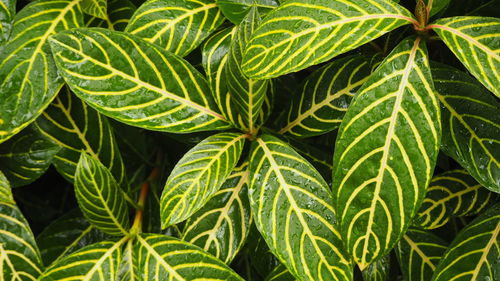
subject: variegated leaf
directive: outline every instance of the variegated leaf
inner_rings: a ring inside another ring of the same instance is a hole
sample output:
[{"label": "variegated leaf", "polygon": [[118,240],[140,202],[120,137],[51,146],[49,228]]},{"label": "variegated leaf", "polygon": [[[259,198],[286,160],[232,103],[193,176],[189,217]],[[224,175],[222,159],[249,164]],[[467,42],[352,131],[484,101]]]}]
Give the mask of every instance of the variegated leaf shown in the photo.
[{"label": "variegated leaf", "polygon": [[478,17],[455,17],[440,19],[427,27],[432,28],[467,68],[478,80],[498,97],[500,97],[500,34],[498,31],[500,27],[500,18]]},{"label": "variegated leaf", "polygon": [[218,111],[215,103],[209,94],[210,90],[204,77],[193,67],[183,59],[143,40],[125,33],[97,28],[76,29],[53,36],[51,41],[52,50],[60,72],[75,93],[93,107],[104,114],[127,124],[151,130],[180,133],[224,129],[230,125]]},{"label": "variegated leaf", "polygon": [[182,57],[187,55],[207,38],[224,21],[224,17],[213,0],[149,0],[139,7],[126,29],[127,32],[145,39],[147,41],[153,43],[162,47],[169,51]]},{"label": "variegated leaf", "polygon": [[90,15],[103,19],[108,19],[107,8],[108,10],[108,5],[107,0],[81,0],[81,4],[83,12]]},{"label": "variegated leaf", "polygon": [[109,0],[107,4],[108,5],[107,12],[107,16],[104,20],[98,17],[92,17],[86,18],[86,27],[101,27],[113,30],[124,31],[136,9],[134,4],[128,0]]},{"label": "variegated leaf", "polygon": [[375,260],[385,255],[393,248],[409,226],[420,205],[432,176],[438,151],[441,134],[438,100],[435,96],[425,45],[419,38],[407,38],[400,43],[382,63],[359,91],[344,118],[337,137],[334,156],[333,186],[341,234],[349,252],[362,270]]},{"label": "variegated leaf", "polygon": [[411,13],[401,6],[391,1],[379,0],[317,0],[312,2],[308,0],[292,0],[284,3],[268,14],[254,34],[246,50],[242,66],[243,71],[251,78],[270,78],[297,71],[318,63],[324,62],[340,54],[344,53],[368,42],[400,26],[416,22]]},{"label": "variegated leaf", "polygon": [[197,145],[185,154],[179,161],[174,168],[166,182],[161,198],[161,209],[160,213],[162,222],[162,229],[185,220],[201,208],[221,186],[237,164],[245,142],[246,135],[235,133],[220,133],[209,137]]},{"label": "variegated leaf", "polygon": [[389,275],[391,266],[391,262],[390,255],[386,255],[375,261],[362,271],[362,276],[364,281],[386,281],[390,280],[390,276]]},{"label": "variegated leaf", "polygon": [[291,275],[285,266],[281,265],[279,265],[266,277],[265,281],[296,281],[297,279]]},{"label": "variegated leaf", "polygon": [[0,45],[2,45],[7,39],[9,37],[12,26],[12,21],[15,15],[16,9],[16,0],[0,0]]},{"label": "variegated leaf", "polygon": [[257,8],[259,14],[263,16],[273,9],[279,5],[279,0],[215,0],[219,8],[227,19],[233,23],[238,25],[249,12],[253,7]]},{"label": "variegated leaf", "polygon": [[47,0],[39,0],[26,5],[15,17],[9,42],[3,47],[0,53],[0,101],[0,142],[4,141],[20,131],[36,118],[45,109],[55,96],[63,84],[63,80],[59,76],[51,54],[48,42],[49,36],[63,30],[82,26],[83,18],[79,5],[80,0],[63,0],[59,1]]},{"label": "variegated leaf", "polygon": [[303,158],[285,143],[276,138],[269,135],[262,135],[253,143],[250,159],[250,170],[249,195],[255,222],[270,249],[283,263],[294,276],[300,280],[314,281],[319,280],[352,280],[352,265],[349,257],[344,254],[343,245],[335,226],[335,215],[333,207],[332,195],[327,185],[319,173]]}]

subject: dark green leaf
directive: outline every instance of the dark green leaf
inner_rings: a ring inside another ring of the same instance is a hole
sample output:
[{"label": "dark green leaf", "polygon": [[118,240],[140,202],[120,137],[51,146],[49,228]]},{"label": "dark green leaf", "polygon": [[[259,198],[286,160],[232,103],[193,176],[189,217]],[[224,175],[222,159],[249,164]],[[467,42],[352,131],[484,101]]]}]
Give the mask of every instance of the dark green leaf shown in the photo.
[{"label": "dark green leaf", "polygon": [[216,0],[217,5],[227,19],[233,23],[237,25],[242,21],[244,17],[248,14],[252,7],[256,7],[259,14],[264,15],[279,5],[279,2],[276,0]]},{"label": "dark green leaf", "polygon": [[16,10],[15,8],[16,4],[16,0],[0,0],[0,45],[2,45],[8,38],[10,34],[10,31],[12,27],[12,21],[14,17]]},{"label": "dark green leaf", "polygon": [[293,277],[286,268],[285,266],[281,265],[280,265],[274,269],[266,278],[265,281],[296,281],[297,279]]},{"label": "dark green leaf", "polygon": [[107,0],[81,0],[82,11],[90,15],[103,19],[108,19],[107,10]]},{"label": "dark green leaf", "polygon": [[119,31],[124,31],[130,19],[134,13],[136,9],[134,4],[128,0],[109,0],[107,6],[108,4],[107,13],[108,13],[107,18],[103,19],[96,17],[91,17],[86,20],[86,26],[91,27],[101,27]]},{"label": "dark green leaf", "polygon": [[391,262],[390,255],[386,255],[377,260],[371,264],[364,270],[362,272],[362,276],[364,281],[383,281],[390,280],[389,277]]},{"label": "dark green leaf", "polygon": [[447,8],[451,1],[452,0],[425,0],[423,1],[427,4],[426,6],[427,12],[430,18],[431,17],[437,14],[437,13],[442,11]]}]

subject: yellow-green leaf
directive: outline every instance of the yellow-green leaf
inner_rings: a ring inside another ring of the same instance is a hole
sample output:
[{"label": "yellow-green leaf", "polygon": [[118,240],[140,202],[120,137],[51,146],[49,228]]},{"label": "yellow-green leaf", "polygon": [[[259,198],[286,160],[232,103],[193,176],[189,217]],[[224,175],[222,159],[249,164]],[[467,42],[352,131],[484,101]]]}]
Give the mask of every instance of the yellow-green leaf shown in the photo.
[{"label": "yellow-green leaf", "polygon": [[107,0],[81,0],[82,11],[90,15],[103,19],[108,19],[107,10],[108,5]]},{"label": "yellow-green leaf", "polygon": [[128,0],[109,0],[107,4],[108,6],[107,10],[108,16],[104,19],[97,17],[86,17],[86,27],[101,27],[119,31],[124,31],[136,9],[134,4]]},{"label": "yellow-green leaf", "polygon": [[12,26],[12,21],[14,17],[16,10],[16,0],[0,0],[0,45],[2,45],[8,38],[9,37]]}]

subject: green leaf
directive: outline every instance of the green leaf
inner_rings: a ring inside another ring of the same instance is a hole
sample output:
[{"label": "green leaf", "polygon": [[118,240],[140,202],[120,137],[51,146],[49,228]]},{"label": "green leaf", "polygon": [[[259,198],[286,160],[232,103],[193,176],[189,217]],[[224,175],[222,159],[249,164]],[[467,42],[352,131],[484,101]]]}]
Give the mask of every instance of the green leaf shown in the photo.
[{"label": "green leaf", "polygon": [[333,186],[341,234],[348,251],[362,270],[372,262],[388,253],[394,246],[409,226],[424,197],[426,188],[431,180],[438,151],[441,134],[438,102],[435,96],[425,45],[419,38],[407,38],[398,45],[370,77],[359,91],[344,118],[337,137],[334,156]]},{"label": "green leaf", "polygon": [[105,241],[87,246],[75,252],[56,263],[46,270],[41,277],[39,281],[75,280],[112,281],[117,280],[119,266],[122,254],[122,245],[129,239],[125,237],[117,242]]},{"label": "green leaf", "polygon": [[333,167],[332,163],[333,153],[325,146],[321,147],[317,145],[310,144],[303,141],[297,140],[291,137],[286,137],[282,139],[287,142],[292,148],[307,160],[313,165],[327,182],[331,184],[331,179]]},{"label": "green leaf", "polygon": [[55,262],[83,247],[91,244],[103,241],[109,237],[87,221],[78,209],[75,209],[57,219],[49,225],[37,236],[36,241],[40,249],[41,255],[45,265],[49,265]]},{"label": "green leaf", "polygon": [[108,7],[108,5],[107,0],[81,0],[81,4],[83,12],[90,15],[100,18],[104,19],[108,19],[107,11]]},{"label": "green leaf", "polygon": [[299,91],[293,97],[290,105],[280,120],[281,126],[279,133],[283,134],[286,133],[299,137],[308,137],[323,134],[338,128],[346,111],[353,97],[358,89],[368,78],[371,72],[371,66],[370,59],[360,55],[356,55],[336,60],[318,69],[305,79]]},{"label": "green leaf", "polygon": [[435,176],[427,189],[427,193],[415,219],[416,225],[429,229],[439,228],[447,223],[451,217],[473,215],[481,212],[490,203],[496,198],[493,194],[485,189],[479,184],[464,170],[454,170]]},{"label": "green leaf", "polygon": [[141,276],[141,280],[155,280],[159,281],[176,280],[214,280],[237,281],[242,281],[244,280],[222,262],[197,247],[190,244],[168,236],[152,234],[143,234],[138,236],[134,249],[134,263],[136,267],[137,276]]},{"label": "green leaf", "polygon": [[75,178],[75,192],[78,203],[84,215],[88,221],[99,229],[106,233],[119,236],[128,234],[129,223],[129,216],[128,207],[122,192],[117,183],[109,171],[102,163],[85,153],[82,153],[76,169]]},{"label": "green leaf", "polygon": [[10,34],[10,31],[12,27],[12,21],[14,17],[16,10],[16,0],[0,0],[0,45],[2,45],[8,38]]},{"label": "green leaf", "polygon": [[467,74],[445,65],[440,64],[432,68],[432,72],[438,97],[441,103],[443,133],[442,142],[442,148],[445,153],[457,161],[463,167],[480,183],[485,187],[495,192],[500,192],[500,117],[500,104],[496,98],[492,96],[483,87]]},{"label": "green leaf", "polygon": [[500,97],[500,56],[497,51],[500,49],[500,34],[497,32],[500,27],[500,18],[478,17],[454,17],[441,19],[427,27],[432,28],[465,66],[478,80],[498,97]]},{"label": "green leaf", "polygon": [[61,175],[71,182],[73,182],[77,164],[80,157],[80,152],[83,150],[102,162],[105,166],[109,168],[120,185],[126,188],[127,182],[124,165],[116,143],[113,131],[106,118],[88,106],[75,96],[68,90],[62,90],[61,92],[34,123],[34,128],[49,141],[61,147],[61,149],[56,155],[53,160],[54,165]]},{"label": "green leaf", "polygon": [[260,17],[256,8],[252,8],[248,14],[239,25],[231,41],[225,73],[227,86],[234,105],[242,117],[244,125],[243,128],[251,133],[255,132],[261,124],[258,123],[261,111],[269,84],[269,80],[264,80],[258,81],[246,78],[241,69],[241,63],[243,56],[243,52],[251,35],[254,31],[256,27],[260,22]]},{"label": "green leaf", "polygon": [[86,26],[91,27],[101,27],[113,30],[124,31],[136,9],[134,4],[128,0],[109,0],[107,4],[108,6],[107,10],[108,16],[104,19],[97,17],[91,17],[86,20]]},{"label": "green leaf", "polygon": [[250,11],[253,7],[257,8],[259,14],[264,15],[279,5],[279,2],[276,0],[215,0],[215,2],[226,18],[236,25],[238,25]]},{"label": "green leaf", "polygon": [[0,97],[0,113],[0,142],[4,141],[20,131],[36,118],[48,105],[58,92],[63,83],[56,69],[47,41],[50,35],[66,29],[82,26],[83,16],[78,5],[80,0],[63,0],[59,1],[47,0],[38,0],[24,7],[15,17],[9,42],[3,46],[0,55]]},{"label": "green leaf", "polygon": [[423,1],[427,4],[426,6],[427,12],[429,16],[430,17],[431,17],[441,11],[447,8],[451,1],[452,0],[425,0]]},{"label": "green leaf", "polygon": [[21,280],[36,280],[42,271],[43,267],[38,248],[28,223],[15,203],[13,199],[9,183],[1,171],[0,174],[0,269],[2,269],[0,273],[0,280],[10,280],[14,281]]},{"label": "green leaf", "polygon": [[58,153],[61,148],[41,137],[28,127],[12,138],[0,145],[0,168],[4,173],[10,182],[12,187],[17,187],[27,185],[43,175],[50,165],[54,156]]},{"label": "green leaf", "polygon": [[247,185],[248,175],[248,164],[246,161],[243,165],[235,169],[222,185],[219,191],[214,194],[207,203],[186,222],[182,238],[185,241],[198,246],[228,264],[232,261],[245,242],[249,231],[251,219],[250,207],[247,195],[248,189]]},{"label": "green leaf", "polygon": [[270,78],[297,71],[328,60],[336,56],[358,47],[402,25],[416,22],[410,12],[392,1],[376,0],[319,0],[312,2],[308,0],[291,0],[283,4],[268,14],[254,34],[246,50],[242,66],[243,71],[251,78]]},{"label": "green leaf", "polygon": [[182,57],[186,56],[207,38],[224,21],[224,17],[217,7],[213,0],[175,0],[171,1],[153,0],[149,0],[139,7],[135,13],[126,29],[127,32],[145,39],[147,41],[156,44],[173,53]]},{"label": "green leaf", "polygon": [[286,268],[286,267],[282,265],[278,265],[266,278],[265,281],[296,281],[297,279],[293,277]]},{"label": "green leaf", "polygon": [[179,161],[174,168],[166,182],[164,190],[161,197],[161,211],[160,211],[163,229],[169,226],[185,220],[201,208],[221,186],[237,164],[245,142],[246,135],[235,133],[220,133],[209,137],[201,142],[185,154]]},{"label": "green leaf", "polygon": [[415,229],[409,229],[397,245],[395,252],[403,274],[404,280],[417,281],[430,281],[439,261],[442,257],[448,245],[442,239],[428,231],[426,231]]},{"label": "green leaf", "polygon": [[[364,270],[362,272],[362,276],[364,281],[383,281],[390,280],[390,276],[389,275],[390,271],[391,263],[390,255],[386,255],[377,260],[371,264]],[[409,279],[407,280],[411,280],[413,279]]]},{"label": "green leaf", "polygon": [[432,281],[471,280],[500,280],[500,274],[498,270],[498,265],[500,253],[500,204],[496,204],[469,224],[458,234],[449,247],[435,270]]},{"label": "green leaf", "polygon": [[269,135],[264,135],[254,142],[250,156],[250,172],[249,195],[255,223],[271,250],[287,267],[294,276],[301,280],[352,280],[352,265],[349,257],[345,256],[339,234],[335,228],[335,215],[333,207],[332,196],[328,186],[318,172],[303,158],[285,143],[276,138]]},{"label": "green leaf", "polygon": [[51,37],[51,45],[60,72],[75,93],[93,107],[104,114],[127,124],[152,130],[181,133],[224,129],[230,127],[224,117],[217,111],[217,107],[209,94],[209,88],[206,81],[201,74],[184,60],[156,46],[125,33],[95,28],[75,29]]}]

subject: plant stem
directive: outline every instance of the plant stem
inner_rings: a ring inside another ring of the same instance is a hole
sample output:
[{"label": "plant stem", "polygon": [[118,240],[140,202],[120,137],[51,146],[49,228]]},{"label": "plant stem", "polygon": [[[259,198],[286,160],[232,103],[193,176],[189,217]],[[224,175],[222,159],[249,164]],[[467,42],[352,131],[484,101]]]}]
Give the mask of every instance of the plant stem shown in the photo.
[{"label": "plant stem", "polygon": [[137,204],[138,209],[137,207],[136,213],[132,227],[130,231],[132,235],[140,234],[142,231],[142,225],[143,217],[145,202],[146,199],[149,191],[150,182],[158,176],[159,170],[156,166],[152,171],[146,180],[146,181],[141,184],[140,193],[139,198]]}]

